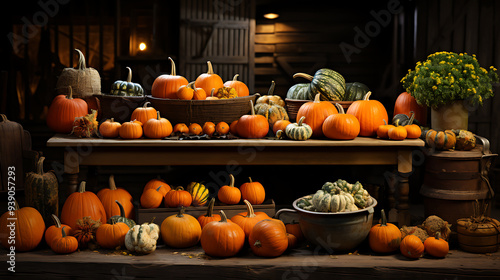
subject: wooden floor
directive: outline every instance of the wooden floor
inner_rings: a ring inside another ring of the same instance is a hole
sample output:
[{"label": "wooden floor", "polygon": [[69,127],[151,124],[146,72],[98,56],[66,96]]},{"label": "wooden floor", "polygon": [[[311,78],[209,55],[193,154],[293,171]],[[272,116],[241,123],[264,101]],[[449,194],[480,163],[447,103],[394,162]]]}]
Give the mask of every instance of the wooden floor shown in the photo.
[{"label": "wooden floor", "polygon": [[486,254],[474,254],[452,249],[445,259],[426,257],[416,260],[410,260],[400,254],[386,255],[374,255],[368,250],[364,252],[355,252],[331,255],[324,251],[304,245],[300,248],[290,251],[277,258],[263,258],[254,256],[248,249],[236,257],[224,259],[215,259],[206,256],[200,247],[178,250],[160,247],[153,254],[141,256],[128,255],[123,251],[88,250],[66,255],[57,255],[48,249],[41,249],[31,252],[16,254],[15,275],[8,271],[6,265],[6,251],[2,248],[0,260],[1,264],[0,279],[170,279],[336,279],[426,279],[500,279],[500,253]]}]

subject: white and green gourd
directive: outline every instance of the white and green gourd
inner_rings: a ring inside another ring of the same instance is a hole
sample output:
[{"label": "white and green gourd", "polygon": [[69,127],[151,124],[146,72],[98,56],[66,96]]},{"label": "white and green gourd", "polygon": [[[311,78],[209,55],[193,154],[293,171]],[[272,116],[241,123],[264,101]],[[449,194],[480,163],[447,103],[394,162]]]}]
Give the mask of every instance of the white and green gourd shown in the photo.
[{"label": "white and green gourd", "polygon": [[358,181],[353,184],[341,179],[339,179],[335,182],[327,182],[323,185],[322,190],[329,192],[333,192],[337,193],[338,191],[342,191],[350,194],[354,199],[356,206],[360,208],[364,208],[372,204],[373,200],[369,193],[363,188],[362,184]]},{"label": "white and green gourd", "polygon": [[301,140],[301,141],[309,139],[312,135],[312,128],[307,124],[302,122],[305,120],[305,116],[302,116],[298,123],[294,123],[287,125],[285,129],[285,133],[287,137],[293,140]]}]

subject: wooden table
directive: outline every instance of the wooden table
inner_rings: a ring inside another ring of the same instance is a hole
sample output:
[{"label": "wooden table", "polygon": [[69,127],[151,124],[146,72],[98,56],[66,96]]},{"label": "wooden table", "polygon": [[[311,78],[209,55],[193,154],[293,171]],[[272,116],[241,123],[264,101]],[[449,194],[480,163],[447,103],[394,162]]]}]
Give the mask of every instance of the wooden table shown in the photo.
[{"label": "wooden table", "polygon": [[409,189],[408,178],[412,171],[412,151],[420,147],[424,147],[425,143],[419,139],[396,141],[382,140],[373,138],[361,137],[349,141],[315,140],[300,141],[265,139],[199,140],[164,140],[144,139],[132,140],[92,138],[80,139],[72,136],[56,135],[47,141],[47,147],[58,147],[64,149],[64,171],[68,180],[66,193],[73,193],[77,189],[80,165],[97,166],[153,166],[176,165],[226,165],[228,171],[240,165],[397,165],[398,175],[398,186],[396,194],[390,194],[391,198],[395,196],[397,201],[391,200],[391,205],[397,209],[397,220],[400,225],[409,225],[408,198]]}]

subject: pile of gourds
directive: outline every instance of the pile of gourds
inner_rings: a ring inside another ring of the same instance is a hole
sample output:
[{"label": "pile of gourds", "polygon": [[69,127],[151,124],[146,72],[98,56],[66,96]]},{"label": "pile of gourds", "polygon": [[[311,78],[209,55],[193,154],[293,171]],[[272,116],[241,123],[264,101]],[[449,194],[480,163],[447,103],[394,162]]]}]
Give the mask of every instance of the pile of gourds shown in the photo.
[{"label": "pile of gourds", "polygon": [[365,190],[360,182],[352,184],[339,178],[336,182],[327,182],[314,194],[303,197],[297,202],[297,206],[302,209],[310,211],[323,212],[331,212],[331,213],[356,211],[364,208],[372,204],[373,200],[369,193]]}]

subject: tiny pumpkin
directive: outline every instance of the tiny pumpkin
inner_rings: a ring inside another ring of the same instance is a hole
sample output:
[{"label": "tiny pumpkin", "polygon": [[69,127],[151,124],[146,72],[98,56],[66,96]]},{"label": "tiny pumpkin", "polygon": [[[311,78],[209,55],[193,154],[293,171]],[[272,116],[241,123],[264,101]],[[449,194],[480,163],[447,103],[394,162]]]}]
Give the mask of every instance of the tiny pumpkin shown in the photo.
[{"label": "tiny pumpkin", "polygon": [[401,238],[401,232],[398,227],[391,223],[388,223],[384,210],[382,208],[381,213],[381,223],[375,225],[370,229],[369,234],[369,245],[372,250],[378,253],[388,253],[396,251],[400,248]]},{"label": "tiny pumpkin", "polygon": [[399,125],[398,121],[396,121],[395,127],[389,129],[388,134],[389,139],[394,140],[402,140],[406,139],[407,135],[407,131],[405,127]]},{"label": "tiny pumpkin", "polygon": [[208,135],[208,136],[212,136],[213,134],[216,130],[216,125],[212,122],[205,122],[202,128],[202,132]]},{"label": "tiny pumpkin", "polygon": [[219,99],[215,94],[214,96],[215,88],[212,88],[210,95],[206,97],[206,100],[219,100]]},{"label": "tiny pumpkin", "polygon": [[218,122],[215,128],[216,132],[220,135],[224,135],[228,134],[230,130],[230,126],[225,122],[221,121],[222,122]]},{"label": "tiny pumpkin", "polygon": [[305,238],[299,223],[287,223],[289,224],[285,224],[286,230],[287,233],[292,234],[296,237],[298,243],[304,240]]},{"label": "tiny pumpkin", "polygon": [[234,187],[234,181],[235,181],[234,177],[231,173],[230,176],[230,183],[231,184],[222,186],[218,191],[217,195],[219,200],[223,203],[230,205],[233,205],[239,203],[241,199],[241,192],[239,188]]},{"label": "tiny pumpkin", "polygon": [[230,133],[234,135],[237,135],[237,130],[238,120],[235,120],[231,122],[230,127]]},{"label": "tiny pumpkin", "polygon": [[189,133],[193,135],[201,135],[203,132],[203,130],[200,124],[196,123],[192,123],[188,126],[189,130]]},{"label": "tiny pumpkin", "polygon": [[149,209],[156,208],[160,206],[164,199],[164,194],[163,196],[159,189],[162,189],[162,186],[160,186],[156,189],[148,189],[144,190],[140,198],[141,207]]},{"label": "tiny pumpkin", "polygon": [[207,255],[218,257],[230,257],[235,255],[243,248],[245,241],[245,233],[239,226],[233,223],[228,220],[225,213],[221,210],[220,212],[221,220],[208,223],[202,230],[200,241],[203,249]]},{"label": "tiny pumpkin", "polygon": [[285,133],[287,137],[293,140],[299,140],[303,141],[308,139],[313,135],[313,131],[311,127],[308,124],[304,123],[306,117],[302,116],[297,123],[293,123],[288,125],[285,130]]},{"label": "tiny pumpkin", "polygon": [[121,122],[115,122],[113,117],[112,119],[108,119],[102,123],[99,127],[99,131],[101,135],[105,138],[117,138],[119,135],[119,130],[121,126]]},{"label": "tiny pumpkin", "polygon": [[384,124],[379,126],[377,129],[377,136],[381,139],[389,139],[388,133],[390,129],[395,127],[394,125],[390,124],[389,125],[385,119],[383,120]]},{"label": "tiny pumpkin", "polygon": [[417,139],[421,136],[422,132],[420,126],[417,125],[413,123],[415,116],[414,112],[411,112],[411,116],[409,120],[407,125],[404,126],[404,127],[407,131],[407,138],[410,139]]},{"label": "tiny pumpkin", "polygon": [[193,89],[194,82],[191,82],[186,85],[184,85],[180,86],[176,93],[177,98],[183,100],[189,100],[193,99],[194,95],[194,87]]},{"label": "tiny pumpkin", "polygon": [[184,123],[177,123],[173,128],[173,133],[177,134],[186,133],[186,134],[189,133],[189,129],[187,125]]},{"label": "tiny pumpkin", "polygon": [[285,131],[287,125],[291,124],[292,123],[288,120],[279,120],[275,122],[272,128],[273,130],[273,132],[276,136],[277,131],[280,130]]}]

